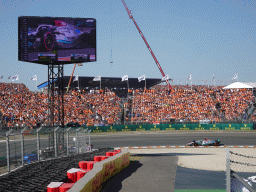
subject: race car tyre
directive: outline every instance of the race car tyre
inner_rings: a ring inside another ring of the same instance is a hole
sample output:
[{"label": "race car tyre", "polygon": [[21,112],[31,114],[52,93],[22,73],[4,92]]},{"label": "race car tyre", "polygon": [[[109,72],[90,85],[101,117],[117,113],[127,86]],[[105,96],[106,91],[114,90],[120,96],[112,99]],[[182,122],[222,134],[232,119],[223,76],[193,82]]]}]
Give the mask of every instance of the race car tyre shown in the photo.
[{"label": "race car tyre", "polygon": [[50,32],[46,32],[44,35],[44,39],[43,37],[44,41],[44,45],[46,49],[46,50],[51,51],[54,47],[54,42],[55,42],[53,34]]}]

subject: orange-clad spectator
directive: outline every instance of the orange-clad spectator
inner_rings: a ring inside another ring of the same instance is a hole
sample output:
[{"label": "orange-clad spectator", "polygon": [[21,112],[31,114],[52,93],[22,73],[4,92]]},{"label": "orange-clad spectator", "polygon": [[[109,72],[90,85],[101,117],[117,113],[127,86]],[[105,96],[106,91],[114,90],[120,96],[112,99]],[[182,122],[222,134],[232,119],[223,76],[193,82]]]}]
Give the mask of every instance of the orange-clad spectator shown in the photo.
[{"label": "orange-clad spectator", "polygon": [[[158,85],[146,90],[144,89],[128,90],[133,95],[133,99],[125,102],[126,115],[125,120],[135,122],[146,122],[151,123],[154,121],[168,122],[172,119],[196,122],[207,118],[215,122],[219,122],[224,119],[229,120],[242,119],[256,100],[249,89],[232,90],[223,90],[222,87],[204,86],[193,86],[193,91],[189,85],[172,86],[173,89],[170,95],[165,86]],[[65,124],[72,122],[77,122],[81,125],[86,125],[91,126],[120,124],[122,108],[121,100],[112,90],[94,90],[88,91],[84,90],[80,91],[72,90],[64,96],[64,104]],[[48,124],[47,113],[48,107],[47,103],[48,97],[48,93],[31,92],[24,84],[4,83],[0,83],[0,100],[1,98],[0,108],[3,118],[3,122],[8,126],[13,126],[14,124],[31,126],[35,126],[39,122],[43,124]],[[256,114],[254,113],[251,120],[256,121]],[[56,114],[55,119],[56,124],[58,124],[58,117]],[[218,102],[221,108],[216,108]],[[57,109],[53,112],[58,113]]]}]

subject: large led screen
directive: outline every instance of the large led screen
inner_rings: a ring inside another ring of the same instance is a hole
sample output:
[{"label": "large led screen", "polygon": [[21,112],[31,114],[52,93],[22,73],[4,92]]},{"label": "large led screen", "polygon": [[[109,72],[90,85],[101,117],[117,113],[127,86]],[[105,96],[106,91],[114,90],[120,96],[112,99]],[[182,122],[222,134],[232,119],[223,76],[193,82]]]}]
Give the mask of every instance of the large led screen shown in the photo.
[{"label": "large led screen", "polygon": [[19,42],[19,47],[18,60],[23,61],[36,63],[43,64],[66,64],[86,62],[91,62],[96,61],[96,20],[91,18],[77,18],[55,17],[35,17],[23,16],[18,18]]}]

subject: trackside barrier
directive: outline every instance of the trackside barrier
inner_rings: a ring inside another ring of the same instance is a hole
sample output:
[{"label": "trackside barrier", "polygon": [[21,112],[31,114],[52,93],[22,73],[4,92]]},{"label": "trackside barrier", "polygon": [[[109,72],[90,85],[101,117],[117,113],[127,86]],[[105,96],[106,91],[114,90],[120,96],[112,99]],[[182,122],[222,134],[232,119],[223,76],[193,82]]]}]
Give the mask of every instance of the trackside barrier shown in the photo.
[{"label": "trackside barrier", "polygon": [[[91,147],[90,134],[91,130],[79,128],[66,128],[66,129],[58,127],[57,128],[42,127],[35,129],[24,128],[21,130],[15,130],[11,129],[6,132],[0,131],[0,140],[5,147],[0,148],[0,175],[7,174],[13,170],[34,162],[39,161],[56,158],[69,156],[74,154],[78,154],[85,153],[89,151],[92,151]],[[89,144],[86,141],[88,140]]]},{"label": "trackside barrier", "polygon": [[94,164],[94,166],[92,170],[91,170],[87,173],[70,188],[69,192],[98,192],[100,191],[102,187],[102,183],[104,182],[119,172],[130,164],[130,152],[127,151],[127,149],[122,149],[121,152],[117,151],[116,152],[118,153],[113,156],[108,157],[108,158]]},{"label": "trackside barrier", "polygon": [[235,124],[163,124],[155,125],[151,124],[141,125],[124,125],[104,126],[84,127],[85,128],[83,129],[88,128],[92,130],[92,133],[113,132],[120,132],[141,131],[150,131],[171,130],[254,130],[256,127],[252,124],[251,123],[247,124],[243,123],[244,124],[233,123]]},{"label": "trackside barrier", "polygon": [[231,151],[227,147],[226,154],[226,190],[227,192],[238,191],[246,191],[255,192],[256,190],[256,177],[255,175],[256,171],[256,166],[255,161],[256,157],[253,153],[245,154],[247,153],[242,154]]}]

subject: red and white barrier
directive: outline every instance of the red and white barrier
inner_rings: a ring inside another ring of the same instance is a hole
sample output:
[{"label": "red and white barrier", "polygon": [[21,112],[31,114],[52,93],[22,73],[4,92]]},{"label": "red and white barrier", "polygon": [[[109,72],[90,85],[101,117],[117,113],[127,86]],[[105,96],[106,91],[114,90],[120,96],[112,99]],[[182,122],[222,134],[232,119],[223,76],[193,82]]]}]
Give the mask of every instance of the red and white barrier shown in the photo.
[{"label": "red and white barrier", "polygon": [[65,192],[69,190],[74,184],[75,183],[63,183],[59,188],[59,192]]},{"label": "red and white barrier", "polygon": [[72,168],[67,171],[67,175],[69,180],[69,183],[57,182],[51,182],[47,187],[47,192],[65,192],[67,191],[79,180],[87,173],[93,169],[95,163],[102,161],[121,152],[121,150],[117,149],[119,150],[115,150],[115,152],[106,152],[106,156],[96,156],[94,157],[94,161],[80,161],[79,163],[79,167],[81,168]]},{"label": "red and white barrier", "polygon": [[59,192],[59,187],[64,183],[62,182],[51,182],[47,187],[47,192]]},{"label": "red and white barrier", "polygon": [[79,169],[81,170],[77,172],[77,181],[83,177],[86,173],[90,171],[90,170]]},{"label": "red and white barrier", "polygon": [[73,168],[67,171],[67,175],[69,179],[72,183],[75,183],[77,180],[77,172],[81,170],[77,168]]}]

